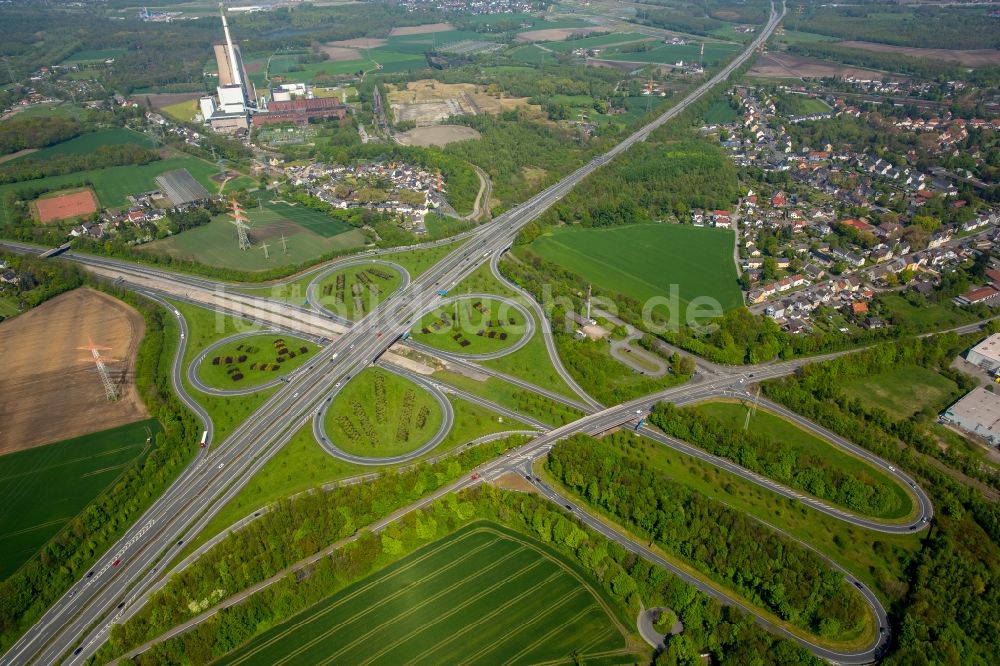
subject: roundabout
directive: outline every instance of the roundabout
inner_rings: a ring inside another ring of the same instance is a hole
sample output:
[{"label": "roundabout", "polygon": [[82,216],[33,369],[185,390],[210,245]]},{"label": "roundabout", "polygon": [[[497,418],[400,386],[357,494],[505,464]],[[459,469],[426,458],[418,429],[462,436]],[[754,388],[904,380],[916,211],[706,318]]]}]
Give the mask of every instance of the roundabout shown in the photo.
[{"label": "roundabout", "polygon": [[335,386],[332,394],[328,396],[313,418],[313,430],[316,440],[333,456],[352,463],[364,465],[394,464],[411,460],[430,452],[442,441],[452,427],[454,416],[450,400],[431,383],[417,376],[404,376],[384,367],[368,367],[345,384]]},{"label": "roundabout", "polygon": [[365,259],[339,263],[316,275],[307,287],[306,296],[308,303],[315,309],[342,323],[349,323],[361,319],[397,290],[404,288],[410,283],[410,275],[400,264],[380,259]]},{"label": "roundabout", "polygon": [[441,355],[470,359],[486,360],[500,357],[518,350],[530,341],[535,331],[535,321],[529,311],[515,300],[490,294],[476,293],[455,296],[445,299],[433,309],[420,317],[410,331],[410,340],[413,345]]},{"label": "roundabout", "polygon": [[305,339],[274,331],[255,331],[233,335],[219,340],[202,350],[187,367],[186,378],[193,388],[210,395],[225,396],[244,395],[280,384],[293,372],[310,362],[321,348],[317,345]]}]

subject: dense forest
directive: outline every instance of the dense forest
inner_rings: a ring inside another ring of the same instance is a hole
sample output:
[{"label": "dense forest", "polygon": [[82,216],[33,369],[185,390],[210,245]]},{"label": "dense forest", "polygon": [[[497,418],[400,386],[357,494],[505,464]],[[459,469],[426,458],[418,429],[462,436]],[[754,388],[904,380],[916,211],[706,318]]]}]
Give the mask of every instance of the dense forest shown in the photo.
[{"label": "dense forest", "polygon": [[796,30],[823,34],[847,40],[861,40],[905,46],[952,49],[987,49],[1000,47],[1000,20],[988,17],[986,7],[963,8],[923,6],[893,6],[881,3],[843,6],[808,4],[802,16],[786,18],[786,27]]},{"label": "dense forest", "polygon": [[0,156],[26,149],[41,148],[59,143],[78,136],[82,132],[80,123],[71,118],[49,117],[19,118],[15,117],[0,123]]},{"label": "dense forest", "polygon": [[639,536],[647,538],[708,576],[791,624],[830,639],[859,630],[864,624],[867,613],[863,600],[844,579],[814,552],[777,533],[743,513],[693,491],[682,484],[668,479],[657,467],[627,453],[634,440],[629,434],[618,433],[599,440],[580,434],[559,442],[548,455],[547,470],[573,493]]},{"label": "dense forest", "polygon": [[944,370],[957,353],[976,341],[948,334],[897,345],[883,345],[824,363],[805,366],[799,375],[763,383],[765,394],[904,468],[931,493],[936,515],[916,562],[908,596],[892,610],[899,620],[898,649],[886,662],[892,664],[994,664],[1000,651],[995,630],[1000,618],[1000,507],[970,483],[962,482],[962,474],[998,488],[1000,479],[984,470],[978,459],[951,446],[945,451],[933,433],[935,412],[933,407],[911,418],[894,420],[884,410],[867,408],[857,400],[849,399],[840,388],[840,382],[851,377],[869,376],[910,363]]},{"label": "dense forest", "polygon": [[886,516],[899,508],[899,500],[885,478],[877,478],[871,473],[858,474],[845,472],[833,465],[825,458],[763,433],[732,427],[716,418],[700,412],[697,408],[679,408],[671,403],[658,403],[648,418],[650,422],[668,434],[783,484],[864,515]]}]

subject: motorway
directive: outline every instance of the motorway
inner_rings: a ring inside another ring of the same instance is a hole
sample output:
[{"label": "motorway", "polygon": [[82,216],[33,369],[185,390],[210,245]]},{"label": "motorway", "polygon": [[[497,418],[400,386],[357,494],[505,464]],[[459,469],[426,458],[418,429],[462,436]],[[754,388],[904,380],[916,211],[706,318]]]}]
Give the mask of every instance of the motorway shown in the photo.
[{"label": "motorway", "polygon": [[[534,197],[485,225],[463,235],[467,242],[394,294],[319,352],[309,369],[301,371],[211,452],[198,457],[119,542],[0,659],[0,663],[80,663],[104,642],[109,623],[141,606],[162,571],[186,541],[197,535],[210,520],[330,397],[331,388],[378,360],[390,345],[412,326],[417,317],[442,303],[438,291],[449,289],[487,260],[508,248],[520,229],[554,204],[580,181],[681,112],[743,64],[769,36],[785,13],[776,12],[748,49],[674,107],[609,150]],[[692,384],[597,412],[561,428],[557,428],[526,445],[525,452],[541,455],[559,438],[575,432],[602,432],[635,419],[649,403],[704,389],[733,388],[747,379],[730,375]],[[312,312],[275,303],[275,314],[286,318],[289,313],[322,332],[335,323]],[[788,364],[776,364],[757,373],[759,379],[790,372]],[[173,280],[174,274],[131,266],[131,273]],[[105,272],[116,274],[118,262],[88,258],[87,263],[100,264]],[[188,282],[218,293],[219,284],[194,278]],[[841,655],[837,658],[853,659],[855,655]]]}]

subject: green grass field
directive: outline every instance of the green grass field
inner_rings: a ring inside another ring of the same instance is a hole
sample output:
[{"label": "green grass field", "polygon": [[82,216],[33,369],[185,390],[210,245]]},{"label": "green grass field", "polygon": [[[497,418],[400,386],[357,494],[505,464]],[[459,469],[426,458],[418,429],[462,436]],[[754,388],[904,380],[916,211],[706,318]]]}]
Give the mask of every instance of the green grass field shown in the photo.
[{"label": "green grass field", "polygon": [[543,44],[544,47],[554,51],[567,53],[579,48],[591,49],[606,47],[612,45],[645,41],[652,41],[654,38],[639,33],[625,32],[570,40],[549,42]]},{"label": "green grass field", "polygon": [[190,123],[194,121],[196,114],[199,112],[198,99],[192,99],[165,106],[160,109],[161,113],[177,121]]},{"label": "green grass field", "polygon": [[710,42],[705,42],[703,60],[700,54],[701,42],[690,42],[682,45],[672,45],[664,44],[647,51],[627,53],[614,48],[610,48],[600,56],[605,59],[620,61],[650,63],[673,64],[680,60],[686,63],[696,63],[702,59],[706,67],[714,62],[727,60],[739,50],[739,45],[730,43]]},{"label": "green grass field", "polygon": [[739,115],[726,100],[718,100],[709,109],[705,116],[705,122],[711,124],[724,124],[734,122],[739,119]]},{"label": "green grass field", "polygon": [[594,584],[559,555],[538,542],[490,523],[476,523],[425,547],[297,615],[220,660],[218,664],[263,664],[460,663],[570,663],[576,655],[581,663],[589,654],[611,653],[629,657],[623,626]]},{"label": "green grass field", "polygon": [[410,380],[380,368],[366,368],[350,380],[337,395],[326,414],[324,429],[331,442],[346,452],[367,457],[385,457],[407,453],[427,443],[440,428],[444,415],[440,406],[430,393]]},{"label": "green grass field", "polygon": [[[750,430],[787,444],[799,455],[805,454],[824,459],[829,465],[836,468],[845,474],[861,480],[866,485],[878,484],[890,489],[895,499],[894,508],[889,514],[875,516],[892,521],[912,516],[915,507],[911,495],[893,478],[874,466],[825,440],[810,433],[781,417],[759,408],[749,423]],[[745,420],[747,409],[744,405],[731,402],[704,402],[697,406],[698,411],[718,419],[731,428],[742,428]]]},{"label": "green grass field", "polygon": [[909,418],[926,407],[941,409],[953,398],[958,387],[953,381],[929,369],[914,365],[909,365],[896,368],[888,372],[841,381],[841,388],[848,397],[857,399],[868,409],[881,408],[897,419]]},{"label": "green grass field", "polygon": [[0,457],[0,544],[0,579],[5,579],[34,554],[71,519],[118,477],[130,463],[148,454],[147,438],[161,431],[156,419],[150,419],[59,442],[12,453]]},{"label": "green grass field", "polygon": [[894,322],[907,324],[923,332],[952,328],[964,325],[978,320],[979,316],[967,310],[958,307],[949,302],[927,303],[920,306],[913,305],[899,294],[894,292],[879,295],[878,299],[888,310],[890,316]]},{"label": "green grass field", "polygon": [[[257,386],[292,372],[314,357],[319,348],[311,342],[291,336],[268,334],[248,337],[232,341],[212,351],[198,368],[198,376],[207,386],[225,389],[241,389]],[[230,358],[232,363],[226,363]]]},{"label": "green grass field", "polygon": [[[319,211],[277,202],[262,201],[262,205],[245,210],[251,227],[248,232],[253,248],[243,251],[238,246],[236,232],[229,215],[220,215],[207,224],[143,246],[144,251],[164,254],[205,264],[248,271],[260,271],[282,266],[296,264],[315,259],[329,252],[361,247],[365,242],[363,233],[342,221]],[[267,243],[269,253],[265,256],[262,243]],[[281,246],[284,235],[287,252]]]},{"label": "green grass field", "polygon": [[791,115],[808,115],[828,113],[832,112],[832,108],[821,99],[813,98],[802,95],[786,95],[778,98],[777,104],[779,111]]},{"label": "green grass field", "polygon": [[69,64],[93,62],[99,61],[102,62],[111,58],[116,58],[126,52],[126,49],[120,48],[111,48],[107,49],[88,49],[77,51],[61,62],[64,64]]},{"label": "green grass field", "polygon": [[147,148],[151,148],[155,145],[152,140],[144,134],[123,128],[115,128],[82,135],[49,147],[41,149],[19,158],[13,162],[24,160],[42,160],[57,156],[74,154],[84,154],[92,152],[99,146],[129,144],[134,144]]},{"label": "green grass field", "polygon": [[499,300],[474,298],[454,302],[424,316],[410,331],[414,340],[444,351],[466,354],[477,354],[497,352],[511,347],[524,336],[526,323],[523,314]]},{"label": "green grass field", "polygon": [[[329,310],[353,320],[359,319],[370,312],[402,285],[402,275],[396,270],[384,265],[373,263],[367,263],[349,267],[331,274],[317,285],[317,294],[323,306]],[[338,280],[343,277],[342,288],[338,290]],[[355,297],[355,284],[359,293]]]},{"label": "green grass field", "polygon": [[[159,189],[154,177],[171,170],[184,168],[188,170],[194,178],[211,192],[218,192],[218,185],[209,178],[219,172],[216,166],[192,157],[174,157],[139,166],[121,166],[81,172],[15,183],[0,185],[0,197],[12,190],[17,191],[39,187],[68,187],[88,181],[92,183],[102,207],[118,208],[127,205],[127,196],[131,194]],[[7,221],[4,216],[0,221]]]},{"label": "green grass field", "polygon": [[[677,284],[679,313],[671,313],[684,324],[689,304],[696,298],[707,297],[716,300],[725,311],[740,307],[742,299],[733,262],[733,231],[672,224],[641,224],[601,229],[562,229],[538,238],[529,245],[532,252],[569,270],[607,291],[627,295],[642,303],[653,297],[669,298],[671,287]],[[662,305],[656,312],[666,314]]]},{"label": "green grass field", "polygon": [[[342,479],[372,472],[394,469],[399,466],[361,466],[330,456],[314,439],[311,422],[303,426],[292,438],[250,481],[208,524],[195,540],[186,545],[185,555],[199,545],[257,509],[282,498]],[[449,452],[483,435],[526,428],[523,423],[513,421],[479,405],[450,395],[455,420],[452,428],[437,448],[417,459],[421,460]]]}]

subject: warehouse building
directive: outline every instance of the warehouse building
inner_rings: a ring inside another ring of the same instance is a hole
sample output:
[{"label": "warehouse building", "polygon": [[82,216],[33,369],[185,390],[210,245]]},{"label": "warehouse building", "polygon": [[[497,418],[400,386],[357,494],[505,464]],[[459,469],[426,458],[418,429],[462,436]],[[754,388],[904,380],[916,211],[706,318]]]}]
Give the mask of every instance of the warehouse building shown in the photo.
[{"label": "warehouse building", "polygon": [[966,357],[967,361],[972,364],[978,366],[991,373],[994,373],[1000,370],[1000,334],[995,334],[990,336],[970,350]]},{"label": "warehouse building", "polygon": [[946,409],[941,416],[941,420],[984,439],[992,445],[1000,445],[1000,396],[980,387],[975,389]]}]

